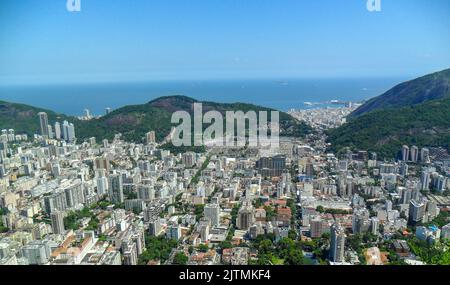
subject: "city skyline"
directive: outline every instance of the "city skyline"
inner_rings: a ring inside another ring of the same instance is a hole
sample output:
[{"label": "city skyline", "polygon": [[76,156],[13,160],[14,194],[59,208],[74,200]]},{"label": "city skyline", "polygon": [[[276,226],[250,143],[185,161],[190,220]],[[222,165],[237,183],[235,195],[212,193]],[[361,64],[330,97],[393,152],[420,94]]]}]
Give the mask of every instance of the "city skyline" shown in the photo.
[{"label": "city skyline", "polygon": [[[344,265],[365,266],[340,276],[344,282],[365,280],[355,275],[357,271],[385,276],[365,265],[385,265],[382,270],[403,277],[425,275],[426,271],[400,275],[398,265],[450,265],[450,32],[450,3],[446,0],[311,0],[154,0],[150,1],[90,0],[18,0],[0,5],[0,51],[0,270],[5,265],[125,265],[112,274],[96,274],[129,280],[137,275],[119,272],[130,265],[141,266],[147,276],[164,278],[164,282],[277,281],[291,274],[299,280],[309,271],[315,279],[328,275],[336,280]],[[77,281],[90,280],[79,274]]]}]

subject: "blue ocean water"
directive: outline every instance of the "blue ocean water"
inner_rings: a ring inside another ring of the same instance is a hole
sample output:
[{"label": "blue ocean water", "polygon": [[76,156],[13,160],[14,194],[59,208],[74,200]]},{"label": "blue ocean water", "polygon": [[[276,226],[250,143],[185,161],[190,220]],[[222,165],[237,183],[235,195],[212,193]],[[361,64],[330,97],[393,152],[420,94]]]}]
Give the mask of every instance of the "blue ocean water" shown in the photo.
[{"label": "blue ocean water", "polygon": [[72,115],[82,115],[86,107],[95,115],[103,115],[107,107],[114,109],[127,105],[146,103],[160,96],[177,95],[185,95],[196,99],[228,103],[237,102],[251,103],[273,108],[284,111],[307,108],[303,102],[321,102],[335,100],[356,102],[377,96],[404,80],[400,78],[385,78],[359,79],[305,79],[279,80],[232,80],[184,81],[162,81],[140,82],[84,84],[60,85],[18,86],[0,86],[0,100],[26,104],[46,108],[61,113]]}]

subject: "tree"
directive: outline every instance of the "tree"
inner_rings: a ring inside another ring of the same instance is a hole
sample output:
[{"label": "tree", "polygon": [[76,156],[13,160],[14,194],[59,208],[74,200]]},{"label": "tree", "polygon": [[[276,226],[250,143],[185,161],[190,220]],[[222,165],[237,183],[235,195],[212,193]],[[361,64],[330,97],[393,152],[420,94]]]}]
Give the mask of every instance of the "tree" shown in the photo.
[{"label": "tree", "polygon": [[219,246],[222,250],[224,249],[228,249],[233,247],[233,246],[230,241],[226,240],[222,242],[219,245]]},{"label": "tree", "polygon": [[207,245],[205,244],[201,244],[198,246],[198,250],[201,252],[207,252],[209,249]]},{"label": "tree", "polygon": [[275,218],[276,214],[276,213],[272,207],[268,206],[267,206],[263,208],[266,212],[266,221],[271,221],[274,216]]},{"label": "tree", "polygon": [[196,219],[198,220],[203,216],[204,208],[205,205],[195,205],[195,207],[194,214],[196,215]]},{"label": "tree", "polygon": [[266,239],[262,241],[261,241],[258,249],[260,253],[264,254],[272,252],[273,248],[273,244],[271,240],[270,239]]},{"label": "tree", "polygon": [[146,249],[143,253],[139,258],[139,264],[147,264],[151,260],[159,260],[163,263],[168,259],[173,249],[177,247],[178,243],[177,241],[172,239],[168,240],[163,237],[157,237],[151,236],[145,232],[145,239]]},{"label": "tree", "polygon": [[300,265],[304,264],[304,259],[303,252],[301,248],[301,244],[297,243],[293,240],[289,238],[284,238],[282,239],[281,239],[278,245],[278,256],[283,257],[284,257],[284,264],[289,265]]},{"label": "tree", "polygon": [[188,261],[188,257],[182,252],[177,252],[175,256],[173,262],[173,264],[178,265],[186,265]]},{"label": "tree", "polygon": [[288,236],[289,238],[293,240],[296,240],[297,238],[297,233],[296,231],[291,229],[290,231],[289,229]]},{"label": "tree", "polygon": [[346,242],[350,248],[351,247],[354,250],[359,253],[362,252],[362,248],[363,240],[362,236],[358,234],[354,234],[347,237]]},{"label": "tree", "polygon": [[9,231],[7,227],[4,226],[2,221],[0,218],[0,233],[4,233]]}]

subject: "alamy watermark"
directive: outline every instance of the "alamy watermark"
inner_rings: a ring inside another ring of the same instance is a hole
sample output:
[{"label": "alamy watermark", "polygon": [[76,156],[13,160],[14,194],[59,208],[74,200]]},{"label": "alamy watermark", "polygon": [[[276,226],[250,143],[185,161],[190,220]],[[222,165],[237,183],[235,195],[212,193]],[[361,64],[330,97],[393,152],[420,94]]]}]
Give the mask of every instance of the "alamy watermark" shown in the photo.
[{"label": "alamy watermark", "polygon": [[67,0],[66,5],[66,7],[69,12],[80,12],[81,10],[81,0]]},{"label": "alamy watermark", "polygon": [[370,12],[381,12],[381,0],[367,0],[367,10]]},{"label": "alamy watermark", "polygon": [[[279,145],[279,111],[270,111],[270,123],[268,120],[268,111],[257,111],[250,110],[246,112],[242,111],[225,111],[225,123],[223,114],[218,111],[209,111],[203,114],[203,108],[202,103],[194,103],[193,121],[191,114],[186,111],[177,111],[172,114],[171,123],[178,124],[173,131],[171,139],[174,146],[193,146],[230,147],[243,147],[247,146],[254,147],[262,147],[277,148]],[[270,138],[268,134],[270,130]]]}]

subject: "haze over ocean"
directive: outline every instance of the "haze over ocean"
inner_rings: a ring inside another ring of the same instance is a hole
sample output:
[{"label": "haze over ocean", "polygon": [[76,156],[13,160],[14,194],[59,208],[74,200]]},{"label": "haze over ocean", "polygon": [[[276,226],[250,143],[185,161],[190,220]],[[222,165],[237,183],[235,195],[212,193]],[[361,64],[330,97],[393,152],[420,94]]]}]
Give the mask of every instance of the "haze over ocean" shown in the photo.
[{"label": "haze over ocean", "polygon": [[254,80],[213,80],[203,81],[199,80],[107,83],[77,84],[69,85],[48,85],[0,86],[0,100],[22,103],[45,108],[70,115],[81,115],[86,107],[95,115],[102,115],[107,107],[114,109],[127,105],[142,104],[161,96],[176,95],[183,95],[202,100],[231,103],[236,102],[251,103],[286,111],[292,108],[305,108],[304,102],[322,102],[331,100],[352,101],[358,101],[370,98],[381,94],[404,80],[404,78],[372,79],[300,79],[272,80],[268,79]]}]

